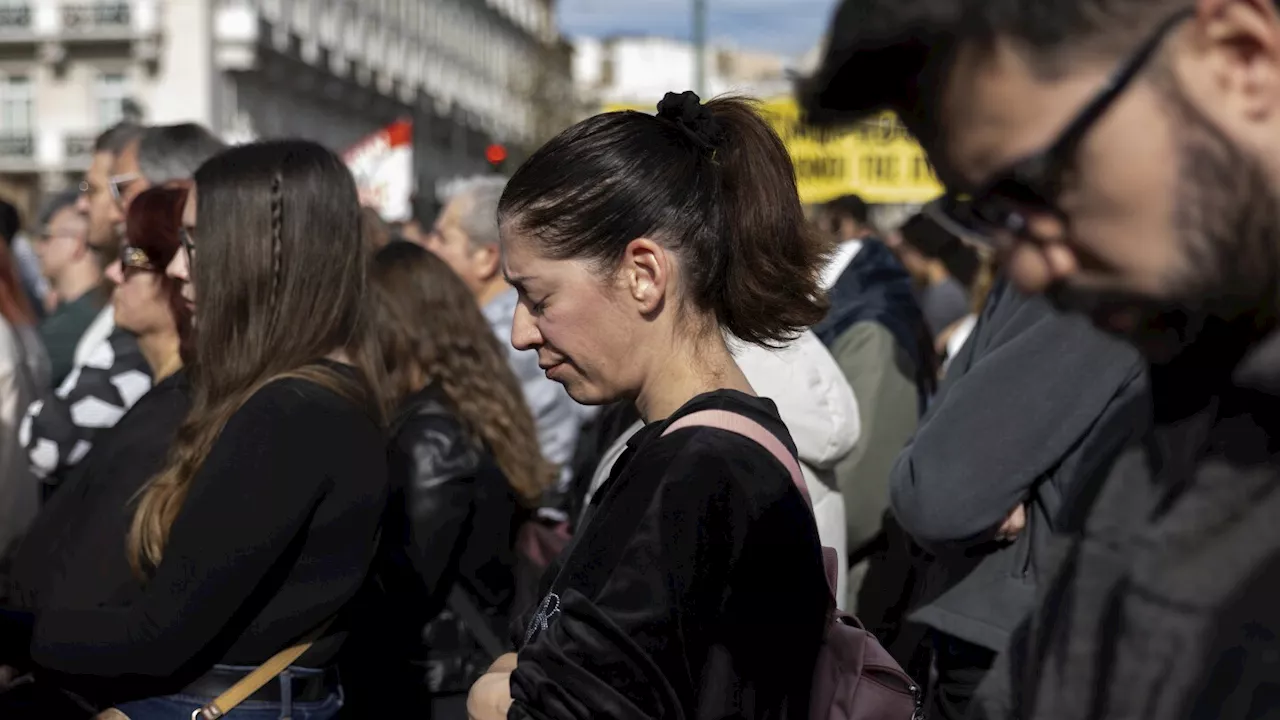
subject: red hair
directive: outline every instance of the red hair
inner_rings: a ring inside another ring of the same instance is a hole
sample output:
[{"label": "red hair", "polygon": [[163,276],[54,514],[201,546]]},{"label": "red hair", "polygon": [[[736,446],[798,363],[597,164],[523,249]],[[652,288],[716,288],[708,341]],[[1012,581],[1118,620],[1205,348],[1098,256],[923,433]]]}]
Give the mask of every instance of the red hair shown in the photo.
[{"label": "red hair", "polygon": [[35,315],[29,299],[26,293],[19,274],[16,261],[7,243],[0,243],[0,315],[11,325],[17,327],[34,325]]},{"label": "red hair", "polygon": [[188,190],[181,187],[156,187],[142,192],[130,203],[126,223],[126,243],[143,251],[158,275],[179,335],[183,359],[190,357],[192,326],[192,315],[181,295],[181,283],[165,274],[165,270],[181,247],[180,231]]}]

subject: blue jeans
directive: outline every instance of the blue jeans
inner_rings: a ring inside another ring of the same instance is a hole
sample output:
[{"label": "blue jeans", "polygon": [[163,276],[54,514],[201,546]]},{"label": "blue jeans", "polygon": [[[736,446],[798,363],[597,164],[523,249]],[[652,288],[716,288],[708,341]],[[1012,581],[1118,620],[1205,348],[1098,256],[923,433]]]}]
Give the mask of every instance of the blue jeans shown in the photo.
[{"label": "blue jeans", "polygon": [[[320,702],[279,702],[245,701],[223,716],[227,720],[278,720],[285,717],[294,720],[331,720],[337,716],[344,702],[341,688]],[[132,720],[190,720],[193,712],[215,699],[208,697],[199,697],[179,694],[151,698],[120,704],[115,706]],[[301,668],[291,668],[285,672],[297,676],[303,676],[324,671]],[[227,666],[217,666],[223,669],[233,669],[247,673],[255,669]],[[281,682],[280,678],[271,682]]]}]

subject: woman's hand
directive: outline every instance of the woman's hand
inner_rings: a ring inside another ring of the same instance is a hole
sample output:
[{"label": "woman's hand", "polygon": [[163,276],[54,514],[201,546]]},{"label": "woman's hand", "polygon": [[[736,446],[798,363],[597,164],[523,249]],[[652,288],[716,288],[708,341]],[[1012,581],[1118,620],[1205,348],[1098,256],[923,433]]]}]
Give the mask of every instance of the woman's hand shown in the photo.
[{"label": "woman's hand", "polygon": [[495,660],[491,667],[485,672],[490,673],[511,673],[517,666],[517,653],[506,653]]},{"label": "woman's hand", "polygon": [[1025,530],[1027,523],[1027,517],[1025,505],[1019,504],[1009,514],[998,529],[996,536],[996,541],[1007,542],[1013,542]]},{"label": "woman's hand", "polygon": [[[471,688],[467,702],[468,720],[505,720],[512,703],[510,688],[511,670],[486,672]],[[501,663],[508,662],[513,670],[515,665],[514,654],[509,654],[501,657],[494,663],[495,668]]]}]

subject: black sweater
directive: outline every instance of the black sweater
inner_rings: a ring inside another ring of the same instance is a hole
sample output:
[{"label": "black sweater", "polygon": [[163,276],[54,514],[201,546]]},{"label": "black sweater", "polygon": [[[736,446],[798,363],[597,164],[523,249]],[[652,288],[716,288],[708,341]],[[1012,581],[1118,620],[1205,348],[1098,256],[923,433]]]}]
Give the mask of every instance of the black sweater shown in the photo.
[{"label": "black sweater", "polygon": [[[172,526],[164,558],[147,585],[130,604],[75,607],[61,603],[41,611],[35,626],[31,657],[42,671],[62,676],[62,683],[91,690],[117,678],[131,680],[131,694],[159,694],[179,690],[216,663],[256,666],[338,613],[360,588],[375,552],[379,522],[386,495],[387,474],[383,432],[362,409],[312,382],[287,378],[264,387],[231,417],[193,481],[183,508]],[[333,630],[297,663],[315,667],[330,663],[341,641]]]},{"label": "black sweater", "polygon": [[609,479],[597,494],[561,569],[554,565],[546,577],[553,580],[511,678],[512,718],[740,718],[807,718],[813,666],[824,629],[828,596],[817,532],[811,512],[783,466],[763,447],[729,431],[695,427],[661,436],[670,421],[699,410],[726,409],[755,420],[792,448],[791,439],[772,402],[728,390],[697,396],[665,421],[649,424],[632,438]]},{"label": "black sweater", "polygon": [[133,515],[138,490],[162,468],[174,434],[190,408],[190,386],[183,370],[154,385],[114,426],[102,434],[87,457],[75,469],[39,513],[15,555],[2,595],[0,604],[34,611],[61,595],[83,606],[123,599],[141,587],[128,566],[125,540]]}]

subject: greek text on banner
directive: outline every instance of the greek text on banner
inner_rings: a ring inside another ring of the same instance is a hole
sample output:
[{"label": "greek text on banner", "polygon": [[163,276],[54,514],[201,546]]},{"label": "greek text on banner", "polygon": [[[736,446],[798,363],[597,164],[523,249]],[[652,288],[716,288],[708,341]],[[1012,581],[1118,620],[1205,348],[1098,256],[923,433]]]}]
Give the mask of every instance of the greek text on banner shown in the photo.
[{"label": "greek text on banner", "polygon": [[[801,202],[808,204],[822,203],[844,194],[857,194],[870,203],[925,203],[944,192],[923,151],[893,114],[885,113],[872,117],[852,128],[834,132],[814,130],[801,124],[799,110],[793,98],[779,98],[762,102],[761,111],[787,147],[795,166]],[[652,114],[656,108],[633,105],[609,105],[604,111],[631,109]]]}]

